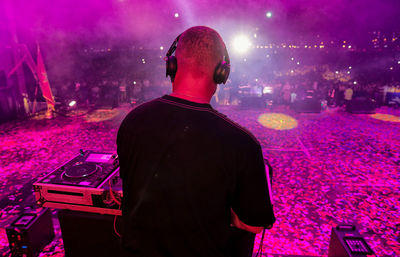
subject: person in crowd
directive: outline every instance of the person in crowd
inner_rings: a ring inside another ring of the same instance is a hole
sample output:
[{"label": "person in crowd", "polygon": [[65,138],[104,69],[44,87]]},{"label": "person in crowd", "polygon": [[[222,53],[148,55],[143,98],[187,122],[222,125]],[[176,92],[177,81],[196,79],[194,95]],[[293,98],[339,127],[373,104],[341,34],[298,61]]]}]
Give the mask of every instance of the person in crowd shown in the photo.
[{"label": "person in crowd", "polygon": [[352,99],[353,94],[353,90],[351,86],[350,86],[348,87],[347,87],[344,93],[344,100],[346,105],[350,104],[349,103]]}]

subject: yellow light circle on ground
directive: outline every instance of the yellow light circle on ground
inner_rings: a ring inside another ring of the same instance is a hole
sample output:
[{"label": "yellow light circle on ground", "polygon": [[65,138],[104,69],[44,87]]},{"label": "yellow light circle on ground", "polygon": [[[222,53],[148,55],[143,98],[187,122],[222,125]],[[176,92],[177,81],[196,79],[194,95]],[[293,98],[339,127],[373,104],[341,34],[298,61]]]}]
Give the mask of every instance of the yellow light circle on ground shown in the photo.
[{"label": "yellow light circle on ground", "polygon": [[84,119],[88,122],[99,122],[107,120],[109,120],[115,117],[119,114],[119,110],[115,109],[107,110],[109,109],[99,109],[95,111],[86,115]]},{"label": "yellow light circle on ground", "polygon": [[400,122],[400,117],[393,115],[389,114],[377,113],[375,114],[371,114],[370,117],[372,117],[372,118],[384,121],[395,122]]},{"label": "yellow light circle on ground", "polygon": [[266,114],[261,114],[258,118],[258,122],[265,127],[272,129],[279,130],[289,130],[295,128],[298,124],[297,120],[290,116],[280,113],[264,113]]}]

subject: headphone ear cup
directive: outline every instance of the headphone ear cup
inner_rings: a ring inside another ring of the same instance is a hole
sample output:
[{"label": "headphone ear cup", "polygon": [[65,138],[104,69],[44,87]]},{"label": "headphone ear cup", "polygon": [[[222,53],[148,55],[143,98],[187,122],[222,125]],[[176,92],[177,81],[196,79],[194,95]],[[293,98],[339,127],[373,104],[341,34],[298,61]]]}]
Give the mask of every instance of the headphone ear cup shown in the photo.
[{"label": "headphone ear cup", "polygon": [[177,70],[177,60],[175,56],[167,56],[166,65],[166,76],[170,76],[171,80],[171,82],[174,82],[174,80]]},{"label": "headphone ear cup", "polygon": [[214,74],[214,82],[217,84],[225,84],[229,76],[230,70],[230,66],[228,63],[224,62],[220,62],[215,69]]}]

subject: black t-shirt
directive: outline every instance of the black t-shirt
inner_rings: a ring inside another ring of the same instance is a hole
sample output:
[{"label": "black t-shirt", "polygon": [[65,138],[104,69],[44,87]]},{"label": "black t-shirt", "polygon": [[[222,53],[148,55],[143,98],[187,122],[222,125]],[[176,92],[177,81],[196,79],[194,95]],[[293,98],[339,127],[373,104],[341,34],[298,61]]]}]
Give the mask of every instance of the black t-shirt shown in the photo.
[{"label": "black t-shirt", "polygon": [[248,225],[268,227],[274,223],[275,219],[272,208],[263,158],[260,145],[252,134],[212,108],[209,104],[200,104],[167,95],[137,107],[128,114],[122,123],[118,132],[117,143],[124,194],[122,208],[124,226],[122,234],[122,248],[123,256],[168,256],[181,257],[199,256],[209,257],[228,256],[227,246],[229,237],[230,209],[234,210],[242,221]]}]

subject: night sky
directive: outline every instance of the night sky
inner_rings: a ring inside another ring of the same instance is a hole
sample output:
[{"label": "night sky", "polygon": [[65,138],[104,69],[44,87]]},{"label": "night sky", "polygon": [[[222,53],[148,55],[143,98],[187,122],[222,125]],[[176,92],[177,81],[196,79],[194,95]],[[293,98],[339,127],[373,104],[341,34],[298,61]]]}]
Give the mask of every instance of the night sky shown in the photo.
[{"label": "night sky", "polygon": [[[26,36],[39,40],[56,40],[65,38],[79,38],[80,40],[95,41],[129,40],[158,45],[164,41],[170,42],[180,32],[193,25],[208,25],[218,30],[227,39],[237,33],[258,28],[267,40],[281,40],[312,37],[318,34],[324,37],[343,39],[359,38],[366,32],[375,30],[390,31],[400,30],[399,25],[400,4],[398,0],[296,0],[280,1],[276,0],[262,1],[249,0],[245,1],[226,0],[218,1],[204,0],[196,1],[172,0],[148,1],[126,0],[108,0],[100,1],[86,0],[80,1],[62,0],[54,1],[40,0],[34,1],[22,0],[4,1],[10,3],[14,9],[16,20],[21,36]],[[272,11],[272,16],[269,20],[265,15],[267,11]],[[179,17],[175,18],[175,13],[179,13]]]}]

